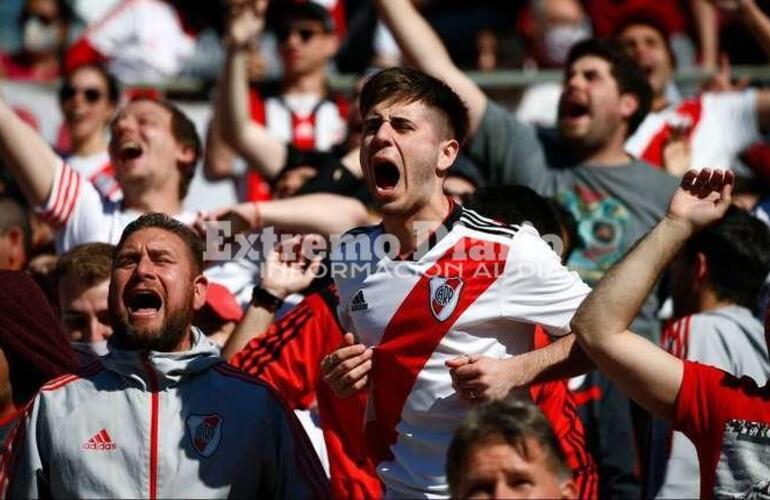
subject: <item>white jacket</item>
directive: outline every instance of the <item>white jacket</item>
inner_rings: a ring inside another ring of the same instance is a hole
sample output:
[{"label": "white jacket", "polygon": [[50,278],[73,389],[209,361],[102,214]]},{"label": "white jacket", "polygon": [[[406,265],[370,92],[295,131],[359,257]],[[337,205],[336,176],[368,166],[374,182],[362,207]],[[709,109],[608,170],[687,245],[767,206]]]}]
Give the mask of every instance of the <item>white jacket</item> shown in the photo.
[{"label": "white jacket", "polygon": [[193,349],[178,353],[126,351],[111,347],[110,353],[77,374],[60,377],[44,386],[28,410],[28,416],[15,431],[14,465],[6,462],[4,469],[17,471],[7,485],[11,497],[128,498],[256,498],[315,498],[327,496],[326,479],[317,458],[299,423],[267,386],[221,361],[216,346],[196,329]]}]

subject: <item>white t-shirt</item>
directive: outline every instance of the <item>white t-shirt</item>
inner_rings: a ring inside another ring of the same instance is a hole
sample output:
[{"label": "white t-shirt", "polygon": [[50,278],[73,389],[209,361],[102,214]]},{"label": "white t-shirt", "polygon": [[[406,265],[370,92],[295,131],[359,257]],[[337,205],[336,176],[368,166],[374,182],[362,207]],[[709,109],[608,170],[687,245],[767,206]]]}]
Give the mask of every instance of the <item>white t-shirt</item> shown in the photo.
[{"label": "white t-shirt", "polygon": [[637,130],[627,141],[625,146],[628,153],[638,158],[659,166],[663,165],[663,148],[670,134],[672,126],[686,125],[690,127],[689,138],[691,149],[691,167],[699,170],[703,168],[730,169],[739,154],[748,146],[761,139],[757,114],[757,96],[755,90],[750,89],[742,92],[707,93],[671,106],[661,111],[649,113]]},{"label": "white t-shirt", "polygon": [[[434,233],[427,253],[413,261],[377,256],[376,248],[384,242],[382,225],[350,231],[350,242],[343,239],[332,257],[334,276],[340,297],[339,316],[343,326],[355,334],[362,343],[375,348],[366,431],[379,474],[390,497],[446,497],[445,456],[454,431],[472,405],[455,394],[446,361],[457,356],[476,354],[501,359],[531,350],[534,325],[539,324],[555,335],[569,334],[569,321],[589,290],[576,273],[568,271],[557,256],[530,225],[507,227],[457,206],[443,224],[450,231]],[[351,272],[366,268],[368,272]]]},{"label": "white t-shirt", "polygon": [[67,164],[83,176],[95,186],[102,196],[114,202],[119,202],[122,198],[122,190],[115,178],[114,172],[108,151],[106,150],[88,156],[72,155],[65,157]]}]

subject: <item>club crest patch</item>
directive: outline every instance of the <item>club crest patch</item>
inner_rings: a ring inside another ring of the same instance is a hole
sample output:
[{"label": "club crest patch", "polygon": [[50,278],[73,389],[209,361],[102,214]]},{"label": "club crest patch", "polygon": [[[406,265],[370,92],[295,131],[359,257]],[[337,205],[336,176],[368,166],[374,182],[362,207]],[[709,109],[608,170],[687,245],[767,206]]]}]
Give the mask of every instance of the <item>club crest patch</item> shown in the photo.
[{"label": "club crest patch", "polygon": [[434,277],[429,280],[430,292],[430,305],[431,311],[436,319],[442,322],[449,318],[457,306],[464,283],[461,277]]},{"label": "club crest patch", "polygon": [[205,415],[190,414],[186,419],[186,424],[189,438],[194,448],[198,454],[205,458],[210,457],[218,448],[222,436],[223,418],[217,414]]}]

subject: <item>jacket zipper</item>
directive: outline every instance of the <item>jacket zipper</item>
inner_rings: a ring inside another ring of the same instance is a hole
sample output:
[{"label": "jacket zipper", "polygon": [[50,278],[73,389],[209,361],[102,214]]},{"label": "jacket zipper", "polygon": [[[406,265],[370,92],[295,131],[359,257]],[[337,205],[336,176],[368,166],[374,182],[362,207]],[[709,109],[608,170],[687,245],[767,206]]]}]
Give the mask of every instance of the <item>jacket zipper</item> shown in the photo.
[{"label": "jacket zipper", "polygon": [[149,487],[149,498],[153,500],[157,498],[158,446],[158,418],[159,402],[157,378],[155,372],[149,362],[148,358],[144,358],[144,363],[148,376],[148,381],[151,394],[150,435]]}]

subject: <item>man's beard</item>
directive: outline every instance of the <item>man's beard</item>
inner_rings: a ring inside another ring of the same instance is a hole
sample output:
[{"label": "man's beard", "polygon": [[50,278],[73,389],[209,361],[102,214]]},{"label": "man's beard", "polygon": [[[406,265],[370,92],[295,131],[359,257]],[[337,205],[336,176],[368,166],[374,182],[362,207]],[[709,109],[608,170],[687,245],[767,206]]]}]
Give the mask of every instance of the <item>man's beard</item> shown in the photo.
[{"label": "man's beard", "polygon": [[155,330],[146,329],[142,330],[136,328],[129,324],[126,317],[122,317],[117,314],[110,314],[113,332],[111,340],[116,346],[124,349],[135,350],[165,352],[173,352],[188,333],[192,324],[193,310],[192,304],[189,303],[175,311],[169,311],[160,328]]}]

